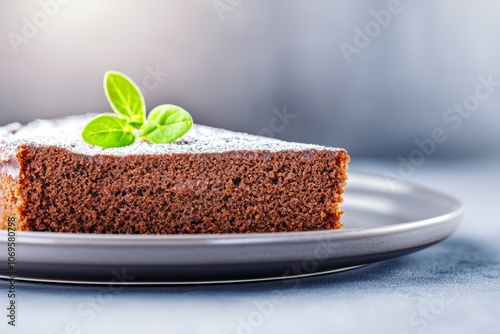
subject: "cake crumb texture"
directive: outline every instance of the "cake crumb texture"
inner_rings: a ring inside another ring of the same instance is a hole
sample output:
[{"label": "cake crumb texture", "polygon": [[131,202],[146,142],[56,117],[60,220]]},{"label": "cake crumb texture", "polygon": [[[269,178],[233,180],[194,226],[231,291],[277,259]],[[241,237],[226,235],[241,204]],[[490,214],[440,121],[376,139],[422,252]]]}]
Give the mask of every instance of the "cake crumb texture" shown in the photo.
[{"label": "cake crumb texture", "polygon": [[[260,151],[254,142],[253,150],[231,149],[231,138],[238,142],[237,147],[243,147],[245,137],[232,132],[224,132],[227,144],[224,150],[204,150],[188,141],[183,143],[192,148],[172,148],[165,152],[127,154],[123,151],[88,152],[95,148],[71,150],[65,145],[44,144],[39,140],[29,140],[28,136],[12,138],[22,129],[16,126],[16,130],[0,137],[0,151],[3,163],[17,166],[18,172],[0,173],[0,218],[4,225],[9,216],[16,216],[17,230],[83,233],[132,234],[204,234],[282,232],[338,229],[342,227],[342,196],[347,179],[348,154],[344,149],[331,149],[302,144],[292,144],[287,148],[287,142],[262,139],[265,144]],[[267,149],[270,145],[276,149]]]},{"label": "cake crumb texture", "polygon": [[24,229],[34,231],[98,233],[182,234],[197,233],[237,233],[305,231],[340,228],[340,207],[342,191],[346,177],[341,166],[346,163],[346,154],[342,152],[284,152],[272,154],[265,152],[232,152],[223,156],[211,154],[163,156],[136,156],[124,158],[109,156],[88,157],[69,153],[62,149],[45,147],[37,148],[23,147],[19,160],[23,161],[21,187],[25,189],[25,201],[21,213],[25,220]]}]

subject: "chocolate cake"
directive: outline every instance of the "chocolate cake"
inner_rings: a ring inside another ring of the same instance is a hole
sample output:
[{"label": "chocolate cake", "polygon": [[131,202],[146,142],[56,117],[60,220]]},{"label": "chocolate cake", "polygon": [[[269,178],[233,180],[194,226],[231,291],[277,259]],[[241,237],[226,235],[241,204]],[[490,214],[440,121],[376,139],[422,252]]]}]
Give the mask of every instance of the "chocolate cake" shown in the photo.
[{"label": "chocolate cake", "polygon": [[56,120],[39,120],[25,126],[13,124],[0,128],[0,228],[6,229],[9,218],[15,220],[16,230],[86,233],[163,234],[196,234],[280,232],[324,230],[341,228],[341,206],[349,158],[345,150],[312,145],[292,143],[197,125],[185,136],[172,144],[156,145],[141,141],[124,148],[103,149],[85,144],[80,135],[83,127],[94,115],[85,115]]}]

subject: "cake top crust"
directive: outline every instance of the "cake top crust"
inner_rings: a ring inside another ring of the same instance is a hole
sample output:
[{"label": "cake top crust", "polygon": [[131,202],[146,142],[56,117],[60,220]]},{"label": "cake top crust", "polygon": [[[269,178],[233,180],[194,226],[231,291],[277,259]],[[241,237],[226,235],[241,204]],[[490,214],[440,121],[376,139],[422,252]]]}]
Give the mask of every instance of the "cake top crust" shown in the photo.
[{"label": "cake top crust", "polygon": [[[114,155],[118,156],[195,153],[220,153],[232,151],[267,151],[274,152],[283,151],[328,150],[338,151],[340,148],[332,148],[316,145],[287,142],[276,139],[229,131],[196,124],[186,135],[173,143],[164,145],[154,144],[138,139],[134,144],[126,147],[105,149],[87,144],[81,137],[81,133],[86,124],[97,115],[91,114],[74,116],[53,120],[37,120],[24,126],[18,123],[14,123],[0,128],[0,151],[4,159],[12,156],[20,145],[49,146],[63,148],[78,154],[89,155]],[[9,147],[12,152],[8,153]]]}]

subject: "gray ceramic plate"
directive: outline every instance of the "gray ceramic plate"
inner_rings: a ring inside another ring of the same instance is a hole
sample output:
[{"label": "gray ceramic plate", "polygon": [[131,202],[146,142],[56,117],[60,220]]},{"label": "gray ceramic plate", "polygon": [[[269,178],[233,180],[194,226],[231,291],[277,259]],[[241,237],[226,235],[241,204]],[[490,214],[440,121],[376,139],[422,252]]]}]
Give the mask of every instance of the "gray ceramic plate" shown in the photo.
[{"label": "gray ceramic plate", "polygon": [[[455,199],[441,193],[404,182],[389,184],[384,177],[351,172],[343,206],[345,228],[339,231],[238,235],[153,236],[127,235],[85,235],[27,232],[17,232],[16,257],[17,279],[50,282],[117,284],[189,284],[252,281],[314,275],[348,269],[414,252],[438,242],[449,236],[456,227],[462,212],[461,204]],[[7,277],[7,231],[0,231],[0,262],[0,277]]]}]

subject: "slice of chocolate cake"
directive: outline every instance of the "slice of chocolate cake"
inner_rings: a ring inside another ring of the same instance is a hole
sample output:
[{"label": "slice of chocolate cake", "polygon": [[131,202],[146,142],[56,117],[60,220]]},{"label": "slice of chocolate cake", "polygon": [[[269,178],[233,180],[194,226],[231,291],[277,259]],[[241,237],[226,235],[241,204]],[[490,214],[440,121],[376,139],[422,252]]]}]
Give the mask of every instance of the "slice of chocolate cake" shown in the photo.
[{"label": "slice of chocolate cake", "polygon": [[345,150],[311,145],[292,143],[197,125],[183,138],[171,144],[157,145],[139,141],[131,146],[122,148],[104,149],[88,145],[80,137],[83,127],[95,115],[86,115],[51,121],[39,120],[25,126],[13,124],[0,129],[0,228],[6,229],[9,219],[15,220],[16,230],[88,233],[169,234],[284,232],[337,229],[342,227],[340,206],[347,177],[346,171],[349,158]]}]

